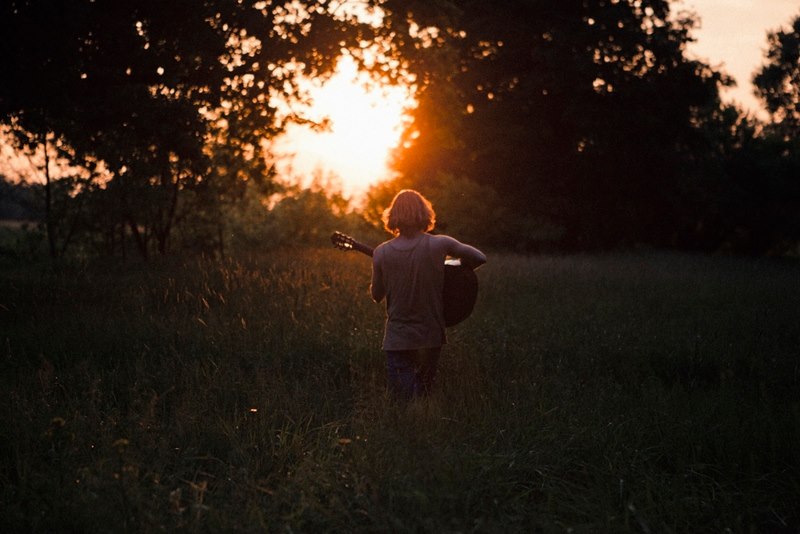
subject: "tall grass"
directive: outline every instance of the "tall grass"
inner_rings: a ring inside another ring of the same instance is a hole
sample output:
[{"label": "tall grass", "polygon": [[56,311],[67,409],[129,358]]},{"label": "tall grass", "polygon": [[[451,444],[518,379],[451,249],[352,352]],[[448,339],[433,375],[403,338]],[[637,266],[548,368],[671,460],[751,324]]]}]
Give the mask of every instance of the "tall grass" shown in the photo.
[{"label": "tall grass", "polygon": [[520,532],[673,531],[793,532],[800,528],[800,428],[798,348],[800,344],[800,265],[757,260],[692,257],[666,254],[550,257],[494,256],[479,273],[481,292],[474,316],[449,332],[437,392],[428,400],[400,407],[385,396],[384,362],[379,350],[384,311],[368,299],[369,265],[364,256],[325,251],[289,251],[226,262],[174,261],[138,267],[111,265],[67,269],[5,267],[0,283],[0,340],[2,344],[2,443],[0,528],[6,531],[384,531]]}]

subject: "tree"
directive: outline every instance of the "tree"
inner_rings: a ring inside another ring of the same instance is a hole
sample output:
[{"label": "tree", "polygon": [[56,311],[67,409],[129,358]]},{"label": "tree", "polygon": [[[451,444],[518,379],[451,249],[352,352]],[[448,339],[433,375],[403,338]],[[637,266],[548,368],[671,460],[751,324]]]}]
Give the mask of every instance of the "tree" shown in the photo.
[{"label": "tree", "polygon": [[679,185],[687,160],[691,160],[700,134],[696,126],[699,113],[719,106],[718,85],[727,80],[703,64],[684,57],[693,23],[692,17],[672,17],[669,3],[663,0],[591,2],[490,1],[437,2],[427,5],[398,1],[385,3],[397,30],[406,29],[413,38],[401,47],[420,86],[414,120],[395,159],[395,168],[421,189],[438,187],[436,176],[464,177],[496,190],[515,216],[530,217],[561,229],[563,246],[592,247],[638,242],[671,243],[680,206]]},{"label": "tree", "polygon": [[[181,192],[200,183],[221,177],[206,149],[226,129],[238,145],[261,156],[261,138],[276,135],[287,119],[275,103],[279,99],[289,105],[305,98],[296,80],[300,76],[324,76],[331,72],[341,51],[370,37],[371,27],[332,9],[337,3],[329,1],[202,0],[103,2],[91,0],[11,0],[0,5],[0,29],[4,37],[0,46],[1,69],[8,74],[0,88],[0,122],[16,124],[25,144],[48,138],[64,139],[79,160],[102,159],[112,176],[106,197],[118,207],[118,223],[132,233],[143,256],[148,254],[153,242],[158,252],[166,252],[174,223],[181,217]],[[263,172],[256,162],[253,169],[231,175],[241,180]]]},{"label": "tree", "polygon": [[772,118],[773,127],[787,139],[798,136],[800,132],[800,16],[797,16],[788,29],[768,33],[768,46],[766,54],[766,62],[753,78],[756,95],[762,99]]},{"label": "tree", "polygon": [[[36,135],[21,129],[13,120],[9,128],[3,128],[0,141],[14,145],[18,151],[4,163],[9,164],[16,182],[23,186],[30,185],[31,199],[34,203],[29,205],[30,220],[40,222],[47,242],[47,249],[51,259],[63,256],[79,234],[85,230],[86,222],[85,198],[89,192],[98,187],[103,178],[103,169],[94,158],[84,159],[79,162],[75,153],[65,144],[64,140],[46,132]],[[12,168],[27,160],[27,171]]]},{"label": "tree", "polygon": [[751,152],[745,158],[741,158],[733,168],[739,182],[745,184],[750,198],[749,205],[753,231],[749,232],[752,251],[798,252],[800,237],[800,176],[800,16],[796,16],[787,29],[768,33],[767,41],[766,62],[754,76],[755,94],[761,98],[770,114],[771,119],[759,136],[753,139]]},{"label": "tree", "polygon": [[324,176],[321,172],[316,172],[309,186],[287,185],[277,197],[276,202],[270,207],[269,220],[263,229],[263,242],[270,246],[325,246],[330,244],[329,238],[332,229],[363,236],[365,227],[363,218],[350,209],[350,204],[336,185],[336,176]]}]

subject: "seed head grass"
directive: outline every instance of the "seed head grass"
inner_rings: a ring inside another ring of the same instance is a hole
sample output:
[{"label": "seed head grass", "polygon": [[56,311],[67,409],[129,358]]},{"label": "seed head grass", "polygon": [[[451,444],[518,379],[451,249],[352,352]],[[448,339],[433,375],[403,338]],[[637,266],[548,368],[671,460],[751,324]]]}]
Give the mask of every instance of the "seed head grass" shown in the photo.
[{"label": "seed head grass", "polygon": [[3,395],[0,414],[0,527],[4,531],[221,531],[576,532],[795,531],[800,529],[800,417],[798,348],[800,344],[800,266],[793,263],[652,253],[530,257],[497,254],[478,272],[481,288],[474,315],[448,332],[435,393],[427,399],[399,405],[387,396],[381,342],[384,308],[368,299],[369,263],[363,256],[328,250],[286,250],[226,261],[167,259],[144,265],[4,266],[0,282],[0,340]]}]

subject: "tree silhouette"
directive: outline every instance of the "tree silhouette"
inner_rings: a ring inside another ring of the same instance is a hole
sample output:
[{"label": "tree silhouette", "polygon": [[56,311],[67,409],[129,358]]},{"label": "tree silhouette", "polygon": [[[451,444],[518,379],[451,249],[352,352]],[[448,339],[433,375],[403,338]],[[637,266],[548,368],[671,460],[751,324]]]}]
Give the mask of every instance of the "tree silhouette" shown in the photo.
[{"label": "tree silhouette", "polygon": [[[331,1],[268,2],[255,0],[177,1],[133,0],[126,2],[96,2],[92,0],[16,0],[0,4],[0,30],[4,36],[0,49],[5,75],[0,91],[0,123],[13,124],[23,142],[31,143],[47,137],[65,140],[79,159],[92,157],[104,161],[112,177],[109,187],[118,210],[117,224],[128,228],[143,256],[148,254],[154,242],[156,250],[166,252],[174,223],[181,214],[181,192],[201,182],[220,177],[206,148],[222,128],[246,151],[261,153],[261,139],[277,134],[287,119],[275,103],[279,98],[287,106],[305,98],[297,82],[298,76],[324,76],[331,72],[342,49],[369,38],[370,27],[330,10]],[[251,173],[263,175],[263,169],[256,163]],[[249,178],[248,173],[233,173],[239,179]]]},{"label": "tree silhouette", "polygon": [[797,137],[800,132],[800,15],[791,22],[789,29],[768,33],[768,46],[766,54],[766,63],[753,78],[756,95],[762,99],[772,118],[773,126],[779,130],[786,139]]},{"label": "tree silhouette", "polygon": [[761,98],[770,114],[771,119],[759,136],[752,140],[750,153],[739,161],[733,172],[740,183],[744,183],[750,199],[746,213],[750,215],[748,229],[748,252],[797,253],[800,236],[800,173],[800,16],[796,16],[786,29],[768,33],[767,41],[766,62],[754,76],[755,94]]},{"label": "tree silhouette", "polygon": [[[671,13],[668,0],[570,0],[367,0],[357,5],[367,11],[379,4],[385,15],[380,26],[359,21],[349,2],[236,0],[98,2],[93,0],[13,0],[0,4],[0,70],[0,123],[13,129],[18,145],[68,156],[76,166],[106,168],[107,181],[84,183],[76,178],[57,184],[44,165],[43,208],[51,254],[56,256],[83,230],[90,245],[123,255],[131,240],[142,256],[168,251],[178,232],[183,243],[206,240],[223,252],[225,236],[236,234],[232,212],[236,205],[258,206],[253,197],[275,191],[275,173],[263,141],[279,134],[290,120],[303,120],[293,112],[305,97],[299,79],[329,76],[343,50],[383,82],[403,81],[416,87],[418,105],[392,161],[399,178],[372,190],[366,213],[374,218],[377,206],[400,187],[418,187],[443,208],[442,226],[495,244],[525,250],[549,248],[604,248],[637,244],[756,252],[791,249],[798,236],[798,100],[799,16],[789,29],[769,34],[767,62],[754,81],[773,118],[765,126],[720,102],[719,89],[729,78],[684,54],[695,24],[691,15]],[[290,220],[323,197],[313,195],[289,200],[273,213]],[[470,214],[490,223],[490,230],[468,221]]]},{"label": "tree silhouette", "polygon": [[431,40],[418,30],[408,65],[421,83],[413,124],[395,158],[395,168],[420,188],[437,188],[436,176],[459,176],[496,189],[517,216],[537,219],[562,228],[564,246],[608,246],[629,242],[670,243],[680,211],[679,186],[687,162],[696,157],[698,114],[719,106],[718,85],[724,81],[722,75],[683,55],[693,24],[691,17],[672,17],[667,1],[615,2],[509,1],[435,2],[441,9],[405,2],[386,2],[395,19],[412,15],[420,26],[445,24],[428,30]]}]

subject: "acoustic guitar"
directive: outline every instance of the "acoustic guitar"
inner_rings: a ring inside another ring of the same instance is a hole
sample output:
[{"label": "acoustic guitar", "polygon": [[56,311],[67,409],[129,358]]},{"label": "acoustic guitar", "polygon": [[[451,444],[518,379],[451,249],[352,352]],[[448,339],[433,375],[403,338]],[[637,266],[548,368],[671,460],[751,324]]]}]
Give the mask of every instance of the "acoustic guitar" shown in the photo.
[{"label": "acoustic guitar", "polygon": [[[473,270],[461,264],[459,260],[447,260],[445,263],[443,297],[445,321],[446,327],[451,327],[465,320],[472,312],[477,298],[478,288],[478,282],[477,277]],[[374,249],[362,243],[347,235],[337,231],[331,235],[331,240],[334,246],[345,251],[354,250],[372,257]]]}]

